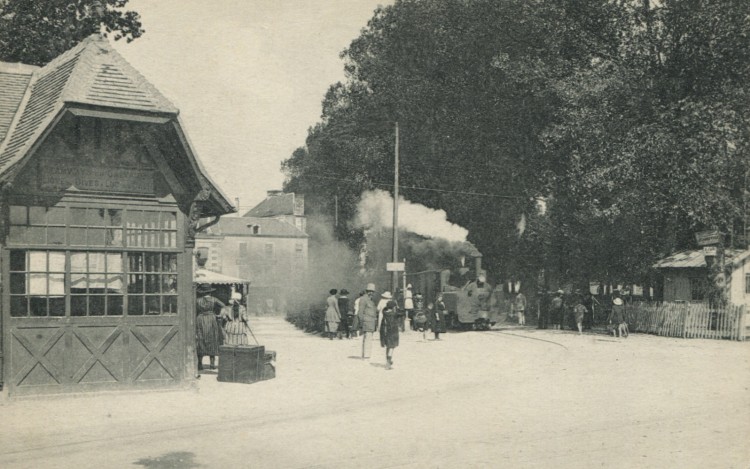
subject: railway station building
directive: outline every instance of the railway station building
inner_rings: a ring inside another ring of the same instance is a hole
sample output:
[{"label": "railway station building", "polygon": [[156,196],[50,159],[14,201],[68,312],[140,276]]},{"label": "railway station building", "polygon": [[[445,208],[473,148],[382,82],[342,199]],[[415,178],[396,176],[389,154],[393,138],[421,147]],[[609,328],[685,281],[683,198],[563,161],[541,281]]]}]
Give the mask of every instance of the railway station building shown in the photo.
[{"label": "railway station building", "polygon": [[0,366],[4,389],[10,396],[183,386],[195,379],[196,361],[194,331],[193,246],[202,218],[217,222],[220,216],[235,210],[201,167],[180,121],[178,109],[118,54],[106,39],[94,34],[41,68],[0,62],[0,281],[2,288],[0,307]]}]

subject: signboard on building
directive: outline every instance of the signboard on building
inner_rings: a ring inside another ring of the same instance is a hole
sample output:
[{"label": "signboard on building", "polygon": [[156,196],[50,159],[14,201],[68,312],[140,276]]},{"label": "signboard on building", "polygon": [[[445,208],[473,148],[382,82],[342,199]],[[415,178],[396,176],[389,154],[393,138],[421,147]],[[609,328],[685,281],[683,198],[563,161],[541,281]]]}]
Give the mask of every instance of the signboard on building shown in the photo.
[{"label": "signboard on building", "polygon": [[40,176],[40,190],[61,191],[73,186],[80,190],[111,192],[138,193],[150,194],[154,192],[154,171],[125,168],[95,167],[89,166],[67,166],[61,165],[55,168],[44,168]]},{"label": "signboard on building", "polygon": [[405,270],[405,263],[403,262],[390,262],[386,264],[386,270],[390,272],[400,272]]},{"label": "signboard on building", "polygon": [[703,253],[704,257],[706,257],[717,256],[717,252],[718,250],[716,246],[706,246],[704,247],[703,248]]},{"label": "signboard on building", "polygon": [[708,231],[696,232],[695,236],[698,246],[707,246],[720,244],[721,240],[721,233],[717,230],[710,230]]}]

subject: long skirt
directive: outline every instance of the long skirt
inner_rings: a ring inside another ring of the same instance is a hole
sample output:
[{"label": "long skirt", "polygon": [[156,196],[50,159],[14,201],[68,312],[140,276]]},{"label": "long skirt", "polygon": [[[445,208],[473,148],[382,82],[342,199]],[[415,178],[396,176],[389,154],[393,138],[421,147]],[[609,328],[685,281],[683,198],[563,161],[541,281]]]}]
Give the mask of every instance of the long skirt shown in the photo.
[{"label": "long skirt", "polygon": [[433,333],[442,333],[446,332],[445,315],[443,311],[437,311],[432,314],[432,317],[430,323],[430,327]]},{"label": "long skirt", "polygon": [[225,344],[230,345],[248,345],[248,340],[247,333],[248,327],[245,323],[239,320],[227,322],[225,329],[226,335],[225,340]]},{"label": "long skirt", "polygon": [[338,327],[338,332],[347,333],[349,332],[348,315],[344,314],[341,316],[341,320]]},{"label": "long skirt", "polygon": [[553,309],[551,312],[551,323],[554,325],[563,325],[564,314],[562,309]]},{"label": "long skirt", "polygon": [[332,333],[337,332],[338,332],[339,326],[339,321],[326,321],[326,332]]},{"label": "long skirt", "polygon": [[204,355],[215,356],[219,356],[219,347],[223,342],[221,329],[217,321],[216,316],[212,313],[200,314],[196,317],[196,332],[197,354],[202,356]]},{"label": "long skirt", "polygon": [[380,332],[380,341],[382,347],[395,348],[399,345],[399,318],[393,317],[384,317],[381,323]]}]

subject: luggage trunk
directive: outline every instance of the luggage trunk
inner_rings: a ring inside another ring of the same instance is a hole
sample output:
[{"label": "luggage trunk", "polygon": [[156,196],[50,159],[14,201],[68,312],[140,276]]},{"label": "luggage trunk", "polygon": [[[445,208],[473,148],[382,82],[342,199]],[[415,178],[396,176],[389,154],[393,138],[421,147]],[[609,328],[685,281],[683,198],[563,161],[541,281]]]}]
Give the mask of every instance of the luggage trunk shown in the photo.
[{"label": "luggage trunk", "polygon": [[266,352],[264,346],[256,345],[222,345],[219,349],[219,360],[218,381],[225,382],[252,383],[257,381],[270,379],[275,377],[275,368],[272,362],[275,360],[275,352],[272,351]]}]

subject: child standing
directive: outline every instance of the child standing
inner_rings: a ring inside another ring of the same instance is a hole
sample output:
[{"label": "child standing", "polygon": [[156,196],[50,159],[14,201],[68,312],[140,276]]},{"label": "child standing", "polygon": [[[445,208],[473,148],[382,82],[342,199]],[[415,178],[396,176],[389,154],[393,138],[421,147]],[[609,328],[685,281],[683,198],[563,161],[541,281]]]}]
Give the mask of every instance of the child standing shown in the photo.
[{"label": "child standing", "polygon": [[587,309],[582,303],[580,296],[577,301],[573,311],[575,319],[576,324],[578,329],[579,335],[582,335],[583,325],[583,318],[586,313]]}]

